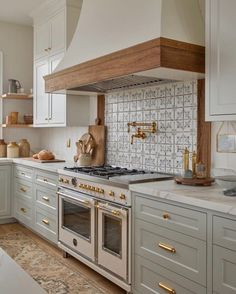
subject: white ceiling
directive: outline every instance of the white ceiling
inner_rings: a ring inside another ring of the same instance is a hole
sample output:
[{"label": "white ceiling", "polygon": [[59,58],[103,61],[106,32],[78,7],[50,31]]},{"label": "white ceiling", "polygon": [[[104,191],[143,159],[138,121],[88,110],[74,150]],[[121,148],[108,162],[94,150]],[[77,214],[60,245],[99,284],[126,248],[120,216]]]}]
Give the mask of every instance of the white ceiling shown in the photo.
[{"label": "white ceiling", "polygon": [[4,21],[7,22],[20,24],[25,25],[32,25],[32,20],[28,14],[38,6],[44,2],[44,0],[0,0],[0,21]]}]

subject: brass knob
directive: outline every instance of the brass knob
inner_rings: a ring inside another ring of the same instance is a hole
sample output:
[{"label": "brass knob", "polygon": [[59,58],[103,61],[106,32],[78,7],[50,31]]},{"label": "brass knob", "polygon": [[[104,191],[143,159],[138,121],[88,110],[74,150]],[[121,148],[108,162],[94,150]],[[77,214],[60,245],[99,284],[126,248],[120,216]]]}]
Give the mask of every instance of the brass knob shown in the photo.
[{"label": "brass knob", "polygon": [[126,195],[123,193],[120,194],[120,199],[123,200],[127,199],[126,198]]},{"label": "brass knob", "polygon": [[69,180],[67,179],[65,179],[64,182],[65,184],[69,184]]},{"label": "brass knob", "polygon": [[24,213],[26,213],[26,209],[24,208],[20,208],[20,210]]},{"label": "brass knob", "polygon": [[20,191],[21,191],[25,193],[26,192],[28,191],[24,188],[22,187],[21,186]]},{"label": "brass knob", "polygon": [[164,213],[163,215],[163,219],[168,220],[166,219],[170,219],[170,215],[168,213]]},{"label": "brass knob", "polygon": [[47,219],[43,219],[42,222],[47,225],[49,225],[49,221]]},{"label": "brass knob", "polygon": [[48,182],[48,179],[46,178],[43,179],[44,182]]},{"label": "brass knob", "polygon": [[44,196],[41,198],[45,201],[49,202],[50,201],[49,197],[45,196]]},{"label": "brass knob", "polygon": [[79,184],[79,188],[83,188],[83,184]]},{"label": "brass knob", "polygon": [[61,176],[59,179],[59,182],[63,182],[63,178]]},{"label": "brass knob", "polygon": [[88,190],[89,185],[88,187],[88,185],[84,185],[84,189]]},{"label": "brass knob", "polygon": [[88,185],[88,190],[92,190],[92,186]]},{"label": "brass knob", "polygon": [[115,195],[116,194],[112,191],[109,191],[109,194],[108,192],[109,196],[114,197]]},{"label": "brass knob", "polygon": [[99,192],[99,193],[104,194],[104,189],[101,189],[100,187]]},{"label": "brass knob", "polygon": [[95,187],[93,185],[91,188],[92,191],[95,191]]},{"label": "brass knob", "polygon": [[99,193],[100,189],[97,187],[96,186],[95,191]]}]

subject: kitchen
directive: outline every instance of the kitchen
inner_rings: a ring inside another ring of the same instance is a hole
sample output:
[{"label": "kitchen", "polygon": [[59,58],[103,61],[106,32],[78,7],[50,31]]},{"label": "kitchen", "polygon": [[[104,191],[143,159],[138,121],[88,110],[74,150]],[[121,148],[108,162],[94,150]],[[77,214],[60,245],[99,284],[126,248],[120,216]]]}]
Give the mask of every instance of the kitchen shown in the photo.
[{"label": "kitchen", "polygon": [[[1,4],[0,21],[0,90],[2,94],[1,105],[0,179],[1,183],[0,210],[0,279],[4,293],[110,293],[208,293],[221,294],[236,293],[236,247],[235,212],[236,205],[235,194],[236,139],[235,126],[234,46],[231,34],[236,6],[234,0],[132,0],[126,1],[104,0],[59,0],[33,1],[23,0],[20,4],[12,0]],[[17,278],[13,281],[9,279],[12,274]]]}]

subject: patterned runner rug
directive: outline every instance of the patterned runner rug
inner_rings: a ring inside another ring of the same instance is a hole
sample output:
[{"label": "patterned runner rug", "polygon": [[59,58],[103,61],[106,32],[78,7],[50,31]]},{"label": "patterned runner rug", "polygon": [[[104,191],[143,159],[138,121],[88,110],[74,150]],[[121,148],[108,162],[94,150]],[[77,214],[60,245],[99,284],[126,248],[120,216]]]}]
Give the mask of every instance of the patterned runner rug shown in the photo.
[{"label": "patterned runner rug", "polygon": [[55,255],[51,252],[45,252],[45,249],[39,245],[32,239],[22,232],[13,232],[5,234],[0,234],[0,247],[10,256],[32,277],[50,294],[101,294],[108,294],[95,283],[79,272],[72,270]]}]

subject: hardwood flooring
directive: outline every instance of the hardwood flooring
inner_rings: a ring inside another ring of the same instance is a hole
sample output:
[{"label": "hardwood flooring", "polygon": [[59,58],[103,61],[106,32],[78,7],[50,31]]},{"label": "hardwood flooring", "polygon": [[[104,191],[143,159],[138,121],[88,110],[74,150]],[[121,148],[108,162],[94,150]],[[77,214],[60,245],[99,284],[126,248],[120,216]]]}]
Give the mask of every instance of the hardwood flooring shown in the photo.
[{"label": "hardwood flooring", "polygon": [[27,235],[47,251],[48,250],[53,251],[54,255],[55,253],[61,261],[68,266],[73,270],[81,272],[83,275],[88,277],[88,278],[93,280],[109,294],[124,294],[127,292],[122,289],[111,282],[104,277],[102,276],[79,261],[72,257],[65,259],[63,256],[62,250],[50,243],[40,237],[31,231],[20,224],[16,223],[12,224],[8,224],[0,225],[0,232],[3,233],[7,233],[12,232],[21,231]]}]

